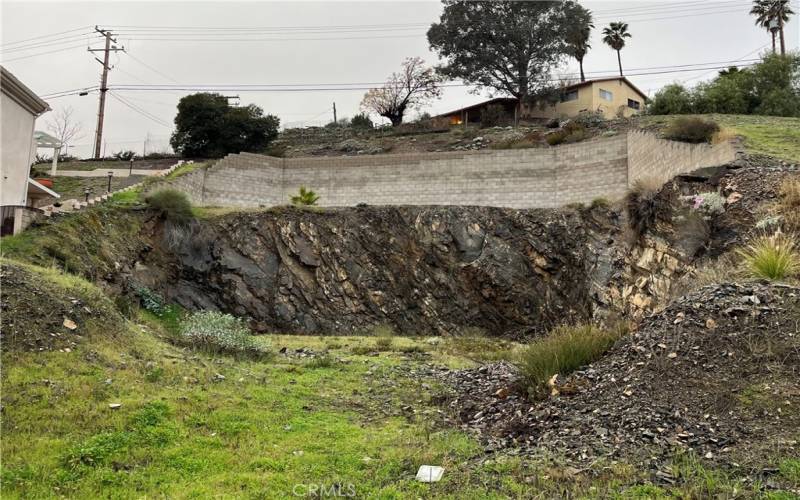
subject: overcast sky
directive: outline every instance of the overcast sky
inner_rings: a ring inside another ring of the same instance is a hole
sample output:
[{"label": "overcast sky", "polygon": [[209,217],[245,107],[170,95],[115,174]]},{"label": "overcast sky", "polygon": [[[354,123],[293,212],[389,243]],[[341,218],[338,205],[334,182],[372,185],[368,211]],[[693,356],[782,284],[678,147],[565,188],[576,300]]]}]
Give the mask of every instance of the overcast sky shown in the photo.
[{"label": "overcast sky", "polygon": [[[112,55],[109,85],[138,84],[280,84],[287,85],[379,82],[398,68],[404,57],[419,56],[431,63],[437,62],[425,39],[426,25],[438,20],[442,7],[439,1],[413,2],[146,2],[2,2],[2,64],[39,95],[99,85],[100,66],[86,50],[87,42],[96,48],[101,46],[100,40],[87,34],[95,24],[116,30],[127,52]],[[748,1],[638,1],[622,2],[585,1],[581,3],[595,13],[596,25],[584,69],[596,75],[616,72],[616,54],[600,42],[600,27],[613,20],[625,20],[632,35],[622,53],[623,67],[635,84],[650,95],[668,82],[686,80],[689,85],[714,76],[716,69],[643,75],[639,74],[698,68],[689,64],[715,63],[752,58],[771,43],[767,33],[753,24]],[[118,95],[151,116],[146,116],[112,98],[107,100],[105,136],[108,154],[121,149],[141,150],[149,133],[149,150],[166,149],[177,102],[188,91],[117,91]],[[238,90],[225,95],[239,94],[242,104],[255,103],[269,113],[279,116],[283,125],[320,125],[332,119],[332,104],[335,100],[340,118],[357,113],[363,90],[300,92],[251,92]],[[90,155],[96,119],[97,92],[84,96],[70,96],[47,100],[54,109],[71,105],[83,127],[83,137],[77,141],[79,155]],[[446,89],[443,97],[426,109],[433,114],[480,101],[483,97],[460,87]],[[247,32],[219,35],[213,28],[266,28],[305,27],[300,31],[278,34]],[[795,15],[785,29],[788,48],[798,48],[798,21]],[[199,27],[196,33],[176,35],[175,27]],[[575,73],[577,65],[571,61],[562,72]],[[38,121],[36,129],[45,129],[47,114]],[[50,38],[34,38],[70,31]],[[164,35],[151,33],[157,26]]]}]

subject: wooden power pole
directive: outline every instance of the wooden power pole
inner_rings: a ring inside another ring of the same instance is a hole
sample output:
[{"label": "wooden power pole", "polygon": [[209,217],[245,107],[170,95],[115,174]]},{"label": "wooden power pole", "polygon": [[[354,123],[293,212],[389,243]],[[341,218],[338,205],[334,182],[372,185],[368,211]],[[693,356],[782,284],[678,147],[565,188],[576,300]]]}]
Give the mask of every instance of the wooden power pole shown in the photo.
[{"label": "wooden power pole", "polygon": [[117,43],[109,30],[103,30],[95,26],[95,31],[101,34],[105,37],[105,47],[102,49],[94,49],[88,48],[88,52],[104,52],[104,57],[102,61],[96,57],[95,58],[102,66],[100,93],[97,125],[95,137],[94,158],[99,160],[101,157],[102,133],[103,131],[105,104],[105,100],[107,88],[109,65],[109,56],[110,52],[124,51],[124,47],[120,48],[111,46],[111,42]]},{"label": "wooden power pole", "polygon": [[336,125],[338,124],[337,117],[336,104],[337,103],[333,102],[333,119],[334,125]]}]

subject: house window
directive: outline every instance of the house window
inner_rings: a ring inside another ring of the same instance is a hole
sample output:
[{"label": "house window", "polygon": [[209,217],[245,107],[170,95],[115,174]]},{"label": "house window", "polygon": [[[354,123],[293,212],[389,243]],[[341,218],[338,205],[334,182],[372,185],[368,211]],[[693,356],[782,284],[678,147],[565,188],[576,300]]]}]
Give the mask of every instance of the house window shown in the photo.
[{"label": "house window", "polygon": [[609,91],[601,89],[600,88],[599,93],[600,97],[605,100],[609,101],[613,101],[613,93]]},{"label": "house window", "polygon": [[578,99],[578,90],[576,89],[571,91],[565,92],[561,94],[560,99],[561,102],[565,102],[574,101]]},{"label": "house window", "polygon": [[629,99],[628,98],[627,105],[628,107],[633,109],[638,110],[640,109],[640,102],[635,100]]}]

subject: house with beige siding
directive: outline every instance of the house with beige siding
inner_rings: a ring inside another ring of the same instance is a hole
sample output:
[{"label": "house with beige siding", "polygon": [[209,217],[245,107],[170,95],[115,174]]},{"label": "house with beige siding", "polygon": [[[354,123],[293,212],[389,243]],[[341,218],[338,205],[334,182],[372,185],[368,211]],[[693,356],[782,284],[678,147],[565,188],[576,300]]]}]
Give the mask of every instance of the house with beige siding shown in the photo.
[{"label": "house with beige siding", "polygon": [[516,113],[518,119],[526,120],[559,118],[575,116],[584,111],[601,112],[608,119],[620,116],[629,117],[643,111],[648,97],[625,77],[615,77],[585,81],[560,88],[557,102],[524,103],[519,107],[516,98],[497,98],[439,115],[434,119],[445,119],[452,125],[464,123],[479,123],[483,112],[490,106],[501,106],[512,119]]}]

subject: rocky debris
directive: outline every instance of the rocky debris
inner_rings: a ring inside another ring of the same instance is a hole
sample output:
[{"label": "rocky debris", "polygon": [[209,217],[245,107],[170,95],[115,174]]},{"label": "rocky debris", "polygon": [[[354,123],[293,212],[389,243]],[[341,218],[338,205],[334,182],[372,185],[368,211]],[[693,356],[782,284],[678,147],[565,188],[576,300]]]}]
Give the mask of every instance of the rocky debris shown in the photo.
[{"label": "rocky debris", "polygon": [[71,290],[67,293],[24,268],[14,264],[4,262],[0,268],[0,281],[3,285],[0,289],[0,344],[4,351],[15,350],[55,351],[70,352],[78,343],[86,332],[84,326],[90,319],[102,319],[109,311],[101,310],[93,303],[90,308],[86,299],[76,290]]},{"label": "rocky debris", "polygon": [[530,401],[520,390],[516,368],[503,362],[475,369],[439,374],[455,391],[448,405],[459,426],[478,434],[489,451],[514,446],[528,451],[543,448],[565,453],[572,461],[585,462],[601,457],[652,460],[664,459],[677,448],[690,449],[709,460],[745,463],[758,457],[768,457],[773,447],[800,452],[796,431],[800,426],[800,392],[796,375],[800,365],[800,338],[796,326],[800,316],[800,288],[786,286],[723,284],[704,288],[675,302],[661,313],[644,321],[638,331],[623,339],[601,360],[555,383],[560,394],[543,401]]},{"label": "rocky debris", "polygon": [[[364,331],[377,324],[390,324],[400,333],[455,333],[468,326],[482,328],[492,335],[533,335],[568,317],[578,320],[592,315],[592,298],[599,283],[604,283],[619,256],[609,254],[609,235],[616,232],[611,214],[587,223],[578,210],[517,210],[483,207],[440,207],[406,206],[327,209],[322,213],[290,209],[235,214],[203,222],[194,238],[185,240],[175,253],[165,249],[146,260],[162,263],[157,266],[170,273],[156,280],[165,296],[190,309],[220,309],[250,319],[257,329],[332,334]],[[173,265],[162,264],[172,258]]]}]

